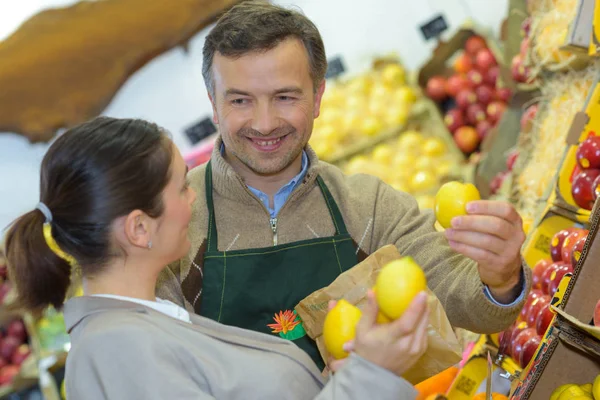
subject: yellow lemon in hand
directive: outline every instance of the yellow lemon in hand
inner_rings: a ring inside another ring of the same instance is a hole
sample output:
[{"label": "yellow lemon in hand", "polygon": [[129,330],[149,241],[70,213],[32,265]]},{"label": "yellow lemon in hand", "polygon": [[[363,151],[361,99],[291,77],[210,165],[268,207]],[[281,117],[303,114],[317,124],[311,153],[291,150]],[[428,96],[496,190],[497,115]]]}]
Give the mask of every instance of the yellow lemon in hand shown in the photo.
[{"label": "yellow lemon in hand", "polygon": [[574,384],[564,389],[560,395],[558,396],[557,400],[568,400],[581,397],[588,398],[585,393],[578,385]]},{"label": "yellow lemon in hand", "polygon": [[443,228],[449,228],[451,225],[451,221],[455,216],[467,215],[466,207],[467,203],[480,199],[480,195],[477,189],[474,185],[469,183],[465,184],[455,181],[444,184],[438,191],[435,198],[435,215],[437,220]]},{"label": "yellow lemon in hand", "polygon": [[418,264],[410,257],[404,257],[398,260],[395,260],[385,265],[378,274],[375,285],[375,296],[380,310],[384,315],[393,320],[398,318],[403,314],[417,294],[422,291],[426,290],[427,284],[425,274]]},{"label": "yellow lemon in hand", "polygon": [[362,315],[360,309],[341,298],[337,303],[328,313],[325,319],[323,329],[323,336],[326,349],[334,358],[339,359],[347,357],[348,353],[343,350],[343,345],[347,342],[354,339],[355,335],[356,326]]}]

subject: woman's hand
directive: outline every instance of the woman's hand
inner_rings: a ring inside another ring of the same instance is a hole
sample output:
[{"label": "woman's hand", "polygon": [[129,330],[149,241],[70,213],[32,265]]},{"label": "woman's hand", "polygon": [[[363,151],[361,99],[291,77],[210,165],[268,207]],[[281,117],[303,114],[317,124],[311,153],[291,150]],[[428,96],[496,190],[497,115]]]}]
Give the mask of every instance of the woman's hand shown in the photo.
[{"label": "woman's hand", "polygon": [[[417,295],[407,310],[399,319],[387,324],[376,324],[378,308],[373,292],[369,291],[367,299],[367,304],[363,311],[363,315],[356,328],[356,335],[355,340],[346,344],[346,351],[353,351],[365,359],[400,376],[413,366],[424,353],[427,347],[427,330],[429,319],[429,313],[427,303],[427,294],[423,292]],[[330,360],[329,367],[334,373],[344,364],[344,360]]]}]

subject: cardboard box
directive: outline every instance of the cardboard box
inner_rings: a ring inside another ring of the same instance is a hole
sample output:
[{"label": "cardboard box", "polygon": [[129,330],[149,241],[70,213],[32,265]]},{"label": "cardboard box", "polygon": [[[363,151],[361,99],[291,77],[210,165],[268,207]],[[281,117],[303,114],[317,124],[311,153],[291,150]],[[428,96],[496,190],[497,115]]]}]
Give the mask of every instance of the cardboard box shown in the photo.
[{"label": "cardboard box", "polygon": [[593,21],[593,17],[596,0],[579,0],[577,7],[577,13],[572,23],[571,23],[564,48],[567,50],[580,52],[588,54],[592,39]]}]

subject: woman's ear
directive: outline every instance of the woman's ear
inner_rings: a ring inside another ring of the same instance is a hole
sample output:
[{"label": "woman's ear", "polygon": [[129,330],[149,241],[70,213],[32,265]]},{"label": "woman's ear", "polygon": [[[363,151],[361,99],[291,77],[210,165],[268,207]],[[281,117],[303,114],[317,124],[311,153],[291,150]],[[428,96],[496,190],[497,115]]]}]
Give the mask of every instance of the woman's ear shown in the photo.
[{"label": "woman's ear", "polygon": [[125,239],[133,246],[143,248],[151,248],[151,235],[152,229],[151,231],[152,219],[140,210],[134,210],[125,217],[123,225],[123,231],[125,235]]}]

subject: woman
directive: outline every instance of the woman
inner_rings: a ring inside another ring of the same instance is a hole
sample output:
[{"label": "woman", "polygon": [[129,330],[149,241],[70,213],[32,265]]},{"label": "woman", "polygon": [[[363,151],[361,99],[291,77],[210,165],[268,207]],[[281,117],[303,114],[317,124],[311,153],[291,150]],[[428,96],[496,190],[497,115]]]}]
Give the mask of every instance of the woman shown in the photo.
[{"label": "woman", "polygon": [[187,228],[195,195],[186,182],[187,168],[179,152],[162,129],[145,121],[107,118],[99,118],[68,131],[56,140],[44,158],[41,170],[41,200],[36,209],[20,217],[7,232],[6,245],[9,272],[18,290],[18,304],[35,312],[49,305],[62,308],[74,266],[82,276],[85,296],[71,299],[64,305],[65,321],[72,340],[66,374],[68,399],[111,399],[284,399],[411,399],[415,397],[414,388],[400,377],[418,359],[425,349],[427,320],[425,296],[420,294],[403,318],[386,325],[376,325],[377,306],[371,294],[349,356],[342,365],[332,365],[337,371],[326,383],[310,358],[290,341],[221,324],[189,313],[175,304],[155,298],[155,286],[158,275],[165,265],[186,255],[188,251]]}]

